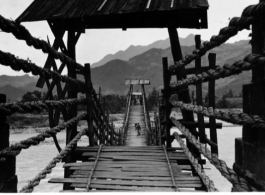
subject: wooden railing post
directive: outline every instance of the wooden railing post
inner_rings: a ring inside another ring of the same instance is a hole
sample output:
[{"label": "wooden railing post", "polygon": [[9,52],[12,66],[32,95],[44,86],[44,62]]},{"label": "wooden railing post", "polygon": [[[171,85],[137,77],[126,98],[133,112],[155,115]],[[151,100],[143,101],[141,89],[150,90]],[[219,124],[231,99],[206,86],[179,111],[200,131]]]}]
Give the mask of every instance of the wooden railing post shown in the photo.
[{"label": "wooden railing post", "polygon": [[106,119],[107,117],[106,121],[107,119],[107,129],[106,127],[107,133],[107,140],[109,146],[110,144],[110,138],[109,137],[110,133],[109,130],[110,132],[109,126],[110,128],[109,121],[109,111],[107,106],[106,115],[107,113]]},{"label": "wooden railing post", "polygon": [[[198,126],[200,142],[202,143],[206,143],[205,127],[204,122],[204,116],[201,114],[197,114],[198,122]],[[198,84],[196,84],[196,99],[197,105],[203,105],[202,94],[202,84],[200,83]],[[201,67],[201,58],[197,58],[195,61],[195,67],[196,75],[200,74],[202,72]],[[201,40],[200,35],[196,35],[195,38],[195,45],[196,49],[200,49],[201,44]]]},{"label": "wooden railing post", "polygon": [[102,115],[103,113],[103,118],[104,126],[102,127],[104,127],[102,132],[103,134],[103,144],[106,145],[107,145],[106,140],[106,130],[107,126],[106,121],[106,117],[105,113],[106,105],[105,98],[103,98],[103,111]]},{"label": "wooden railing post", "polygon": [[[114,125],[112,121],[111,128],[111,144],[113,147],[114,137]],[[116,143],[115,144],[116,146]]]},{"label": "wooden railing post", "polygon": [[170,95],[169,90],[170,78],[170,74],[168,70],[168,61],[166,57],[164,57],[163,60],[163,72],[164,90],[164,94],[163,94],[165,102],[165,125],[166,141],[166,145],[167,147],[171,147],[171,143],[170,134],[171,125],[170,117],[171,107],[169,101]]},{"label": "wooden railing post", "polygon": [[[209,107],[215,108],[215,80],[211,81],[209,81],[208,91]],[[216,125],[216,120],[214,117],[210,117],[209,119],[210,127],[210,140],[217,144],[218,144],[217,136]],[[215,69],[216,67],[216,54],[214,53],[210,53],[208,57],[209,61],[209,66],[211,69]],[[218,154],[218,147],[215,147],[211,146],[211,152],[217,154]]]},{"label": "wooden railing post", "polygon": [[[9,157],[4,161],[0,161],[0,193],[5,193],[7,192],[12,193],[16,193],[17,191],[17,184],[18,182],[16,174],[16,157]],[[0,113],[0,151],[8,147],[9,147],[9,140],[10,132],[9,130],[10,128],[8,123],[6,123],[6,116]],[[6,101],[6,95],[2,94],[0,94],[0,103],[5,103]]]},{"label": "wooden railing post", "polygon": [[86,90],[87,109],[87,116],[88,130],[89,144],[90,146],[94,146],[94,129],[92,115],[93,114],[92,109],[92,86],[91,77],[90,64],[85,64],[85,74],[84,74],[86,86],[87,87]]}]

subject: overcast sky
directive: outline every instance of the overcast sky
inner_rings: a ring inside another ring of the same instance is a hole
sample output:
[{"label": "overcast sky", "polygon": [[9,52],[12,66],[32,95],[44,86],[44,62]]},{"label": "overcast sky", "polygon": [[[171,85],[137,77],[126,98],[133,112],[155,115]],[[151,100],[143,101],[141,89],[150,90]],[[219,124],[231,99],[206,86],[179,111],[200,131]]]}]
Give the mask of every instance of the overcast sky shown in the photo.
[{"label": "overcast sky", "polygon": [[[82,34],[77,45],[77,61],[82,64],[87,63],[93,63],[98,61],[108,54],[113,54],[120,50],[125,50],[131,45],[147,45],[155,41],[168,38],[167,29],[143,29],[139,30],[135,29],[127,29],[127,31],[122,31],[121,29],[115,30],[86,30],[86,34]],[[249,5],[258,3],[260,0],[208,0],[210,7],[208,11],[208,29],[202,30],[179,29],[179,36],[184,38],[190,34],[201,34],[202,40],[209,40],[212,35],[217,35],[220,29],[228,25],[229,19],[235,16],[240,16],[244,8]],[[20,41],[15,39],[12,34],[7,34],[0,31],[0,50],[12,53],[21,58],[25,59],[29,58],[33,62],[42,67],[44,65],[47,55],[42,53],[42,51],[33,49],[27,46],[24,41]],[[13,19],[15,20],[30,4],[34,0],[0,0],[1,4],[0,9],[0,14],[6,18]],[[23,23],[33,36],[46,40],[47,40],[47,35],[52,43],[54,38],[46,22],[35,22],[33,23]],[[25,74],[22,72],[16,72],[7,67],[0,66],[0,75],[20,75]],[[241,32],[235,37],[229,40],[228,42],[233,42],[244,39],[247,39],[250,32],[245,30],[246,31]]]}]

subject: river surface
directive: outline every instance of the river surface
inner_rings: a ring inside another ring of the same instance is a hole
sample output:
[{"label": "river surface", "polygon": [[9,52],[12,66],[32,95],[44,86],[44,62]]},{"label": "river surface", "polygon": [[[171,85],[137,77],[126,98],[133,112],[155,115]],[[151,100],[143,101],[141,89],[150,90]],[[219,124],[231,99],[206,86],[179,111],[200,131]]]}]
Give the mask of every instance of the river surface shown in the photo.
[{"label": "river surface", "polygon": [[[35,177],[58,153],[52,139],[51,138],[46,140],[44,143],[37,146],[33,146],[28,149],[22,150],[21,154],[17,156],[17,165],[18,187],[19,191],[27,182]],[[223,129],[218,129],[219,158],[227,162],[227,164],[231,169],[234,162],[235,156],[235,149],[234,147],[235,139],[242,136],[242,127],[223,127]],[[63,177],[63,169],[62,167],[63,163],[59,163],[53,170],[45,179],[41,181],[40,185],[35,188],[34,192],[59,192],[62,188],[62,184],[49,184],[47,181],[52,178],[59,177]],[[231,192],[231,184],[220,174],[218,170],[214,167],[207,161],[206,168],[211,168],[205,170],[206,173],[215,184],[215,187],[220,191],[227,192]],[[13,143],[37,135],[37,134],[11,134],[10,141]],[[65,132],[57,133],[57,137],[60,142],[61,147],[64,148]],[[78,145],[87,145],[88,139],[84,136]],[[178,146],[175,140],[172,146]]]}]

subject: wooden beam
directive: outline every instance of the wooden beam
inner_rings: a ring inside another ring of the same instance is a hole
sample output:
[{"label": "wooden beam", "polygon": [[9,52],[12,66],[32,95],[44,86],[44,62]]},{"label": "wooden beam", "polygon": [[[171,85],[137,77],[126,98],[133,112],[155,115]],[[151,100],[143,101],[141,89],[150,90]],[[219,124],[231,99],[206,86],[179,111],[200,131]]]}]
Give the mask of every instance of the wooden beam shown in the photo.
[{"label": "wooden beam", "polygon": [[[0,193],[17,193],[17,184],[18,182],[16,174],[16,157],[8,157],[7,156],[6,161],[0,162]],[[1,114],[0,115],[0,151],[10,146],[9,135],[10,137],[10,128],[8,123],[6,123],[6,116]],[[0,94],[0,103],[6,103],[6,95],[2,94]]]},{"label": "wooden beam", "polygon": [[[202,143],[206,143],[205,131],[204,120],[204,116],[201,114],[197,114],[198,120],[198,126],[200,141]],[[200,83],[198,84],[196,84],[196,99],[197,105],[203,105],[202,92],[202,84]],[[202,72],[201,67],[201,58],[197,58],[195,61],[196,76]],[[196,49],[200,49],[201,44],[201,40],[200,35],[196,35],[195,38],[195,45]]]},{"label": "wooden beam", "polygon": [[[217,127],[216,120],[214,117],[210,117],[209,119],[210,127],[210,140],[217,144],[218,144],[217,133],[216,129]],[[209,81],[208,92],[209,103],[209,107],[215,108],[215,80],[211,81]],[[209,66],[211,69],[215,69],[216,67],[216,54],[212,53],[208,54]],[[211,152],[214,153],[218,155],[218,146],[217,148],[211,147]]]}]

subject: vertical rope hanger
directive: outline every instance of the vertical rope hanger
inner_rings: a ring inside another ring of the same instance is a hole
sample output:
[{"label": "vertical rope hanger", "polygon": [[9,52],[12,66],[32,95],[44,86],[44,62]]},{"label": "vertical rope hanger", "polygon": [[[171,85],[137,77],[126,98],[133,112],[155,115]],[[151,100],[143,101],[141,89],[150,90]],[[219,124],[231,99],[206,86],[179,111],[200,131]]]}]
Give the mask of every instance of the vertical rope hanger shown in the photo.
[{"label": "vertical rope hanger", "polygon": [[173,186],[175,190],[175,191],[179,192],[179,190],[176,184],[176,183],[173,171],[170,163],[166,149],[164,145],[161,147],[163,147],[165,155],[168,165],[168,166],[170,173],[172,181]]}]

